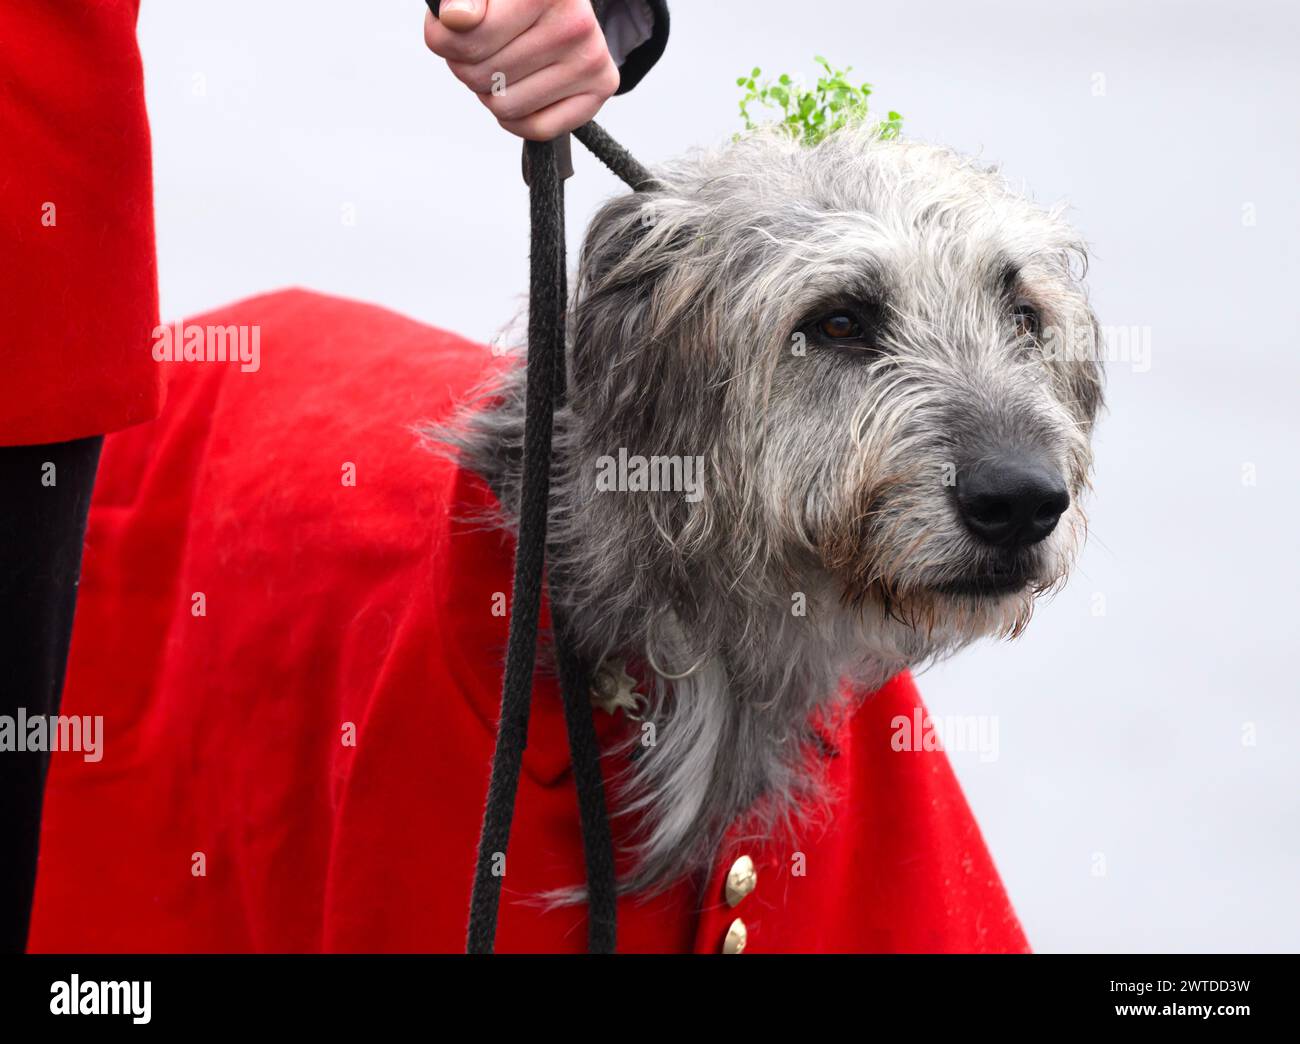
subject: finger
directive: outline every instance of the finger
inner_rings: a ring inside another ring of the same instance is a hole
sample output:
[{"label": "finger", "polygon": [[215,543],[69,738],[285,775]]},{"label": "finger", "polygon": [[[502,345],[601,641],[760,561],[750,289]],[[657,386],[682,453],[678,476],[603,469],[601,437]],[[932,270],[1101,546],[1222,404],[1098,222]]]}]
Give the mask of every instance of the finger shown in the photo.
[{"label": "finger", "polygon": [[516,0],[512,2],[497,0],[488,15],[474,28],[461,32],[451,30],[430,14],[425,20],[425,42],[430,50],[446,60],[475,64],[484,61],[534,25],[545,9],[544,0]]},{"label": "finger", "polygon": [[564,40],[538,39],[539,29],[533,28],[508,43],[499,51],[483,61],[476,63],[448,62],[450,69],[457,78],[477,93],[486,94],[502,81],[508,87],[548,67],[563,62],[571,57],[573,46]]},{"label": "finger", "polygon": [[591,94],[582,94],[569,97],[520,120],[498,121],[504,129],[520,137],[536,141],[547,141],[591,121],[598,112],[605,98]]},{"label": "finger", "polygon": [[573,56],[569,61],[553,65],[515,82],[504,81],[499,89],[479,96],[499,121],[518,121],[569,97],[580,94],[599,95],[601,102],[618,88],[618,71],[603,44],[598,48],[592,46],[587,53]]},{"label": "finger", "polygon": [[441,0],[437,19],[445,28],[453,32],[462,33],[474,29],[482,22],[486,12],[486,0]]}]

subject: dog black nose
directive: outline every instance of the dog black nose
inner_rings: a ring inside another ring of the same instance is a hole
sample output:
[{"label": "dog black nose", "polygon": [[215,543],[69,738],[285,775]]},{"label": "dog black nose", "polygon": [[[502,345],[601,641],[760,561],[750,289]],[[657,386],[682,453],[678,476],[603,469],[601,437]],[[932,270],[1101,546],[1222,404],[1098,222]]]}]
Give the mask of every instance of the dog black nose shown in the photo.
[{"label": "dog black nose", "polygon": [[1009,548],[1027,547],[1044,539],[1054,530],[1062,513],[1068,508],[1070,501],[1063,479],[1055,469],[1036,459],[1022,455],[1004,454],[981,462],[959,473],[956,486],[956,500],[961,518],[969,530],[984,543]]}]

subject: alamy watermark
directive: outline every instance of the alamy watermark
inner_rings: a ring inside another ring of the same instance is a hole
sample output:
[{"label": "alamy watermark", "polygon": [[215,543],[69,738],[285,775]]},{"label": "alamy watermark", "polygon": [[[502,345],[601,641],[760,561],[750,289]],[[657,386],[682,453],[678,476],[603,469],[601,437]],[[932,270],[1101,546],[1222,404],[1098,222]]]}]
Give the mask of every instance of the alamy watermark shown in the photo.
[{"label": "alamy watermark", "polygon": [[18,707],[16,715],[0,715],[0,753],[49,752],[81,752],[85,762],[99,762],[103,756],[103,717],[99,715],[28,715],[26,708]]},{"label": "alamy watermark", "polygon": [[1049,326],[1044,329],[1041,344],[1045,358],[1073,362],[1101,361],[1111,365],[1126,363],[1134,373],[1148,373],[1152,366],[1152,327],[1145,325],[1104,325],[1097,328],[1084,324],[1068,324],[1064,326]]},{"label": "alamy watermark", "polygon": [[620,447],[616,456],[602,455],[596,461],[596,488],[598,492],[683,492],[687,502],[696,503],[703,498],[704,456],[651,455],[629,454],[626,448]]},{"label": "alamy watermark", "polygon": [[101,1015],[130,1016],[133,1024],[142,1025],[151,1022],[151,980],[131,980],[115,981],[83,980],[74,972],[67,980],[55,980],[51,985],[49,1011],[55,1015]]},{"label": "alamy watermark", "polygon": [[260,367],[260,325],[199,325],[178,320],[175,324],[156,326],[153,332],[152,356],[156,362],[203,362],[238,363],[242,372],[256,372]]},{"label": "alamy watermark", "polygon": [[954,715],[937,717],[926,714],[917,706],[911,716],[897,715],[891,719],[891,749],[900,752],[944,751],[977,753],[980,761],[985,763],[996,761],[999,755],[999,728],[997,715]]}]

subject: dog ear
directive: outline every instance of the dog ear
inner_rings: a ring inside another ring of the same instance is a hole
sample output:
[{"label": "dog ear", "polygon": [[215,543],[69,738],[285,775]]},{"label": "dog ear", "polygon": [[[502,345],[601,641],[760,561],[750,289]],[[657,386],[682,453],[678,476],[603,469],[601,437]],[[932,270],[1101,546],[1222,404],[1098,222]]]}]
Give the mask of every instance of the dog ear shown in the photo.
[{"label": "dog ear", "polygon": [[570,377],[576,410],[586,401],[591,408],[626,409],[634,399],[643,399],[663,371],[663,352],[680,343],[686,325],[707,311],[711,282],[708,265],[701,263],[707,251],[699,232],[708,209],[681,194],[659,187],[616,197],[601,208],[589,226],[580,257],[578,279],[572,305]]},{"label": "dog ear", "polygon": [[1088,299],[1086,281],[1089,259],[1086,243],[1075,241],[1068,249],[1064,264],[1072,287],[1073,309],[1067,323],[1064,367],[1061,373],[1064,401],[1072,404],[1075,413],[1085,430],[1090,432],[1097,416],[1104,404],[1104,362],[1106,350],[1104,332]]}]

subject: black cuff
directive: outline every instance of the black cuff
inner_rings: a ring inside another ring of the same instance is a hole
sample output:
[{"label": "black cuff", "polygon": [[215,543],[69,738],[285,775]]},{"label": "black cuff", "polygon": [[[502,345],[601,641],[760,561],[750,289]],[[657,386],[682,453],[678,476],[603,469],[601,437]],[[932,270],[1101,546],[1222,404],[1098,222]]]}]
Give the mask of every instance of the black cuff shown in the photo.
[{"label": "black cuff", "polygon": [[[615,94],[623,94],[635,87],[662,55],[668,41],[670,18],[666,0],[642,0],[650,8],[653,18],[653,26],[650,38],[629,52],[620,66],[620,85]],[[607,7],[608,3],[599,6]]]}]

